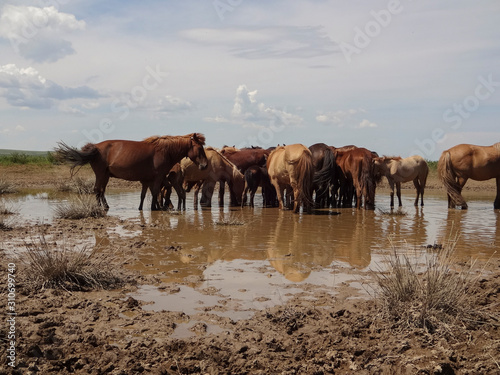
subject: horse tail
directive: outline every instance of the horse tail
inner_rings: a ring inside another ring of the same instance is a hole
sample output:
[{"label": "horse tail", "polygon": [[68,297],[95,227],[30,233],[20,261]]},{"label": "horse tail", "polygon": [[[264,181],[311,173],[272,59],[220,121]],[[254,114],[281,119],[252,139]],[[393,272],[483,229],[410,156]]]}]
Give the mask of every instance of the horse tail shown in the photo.
[{"label": "horse tail", "polygon": [[59,147],[55,149],[57,159],[63,161],[73,163],[70,170],[71,172],[71,177],[75,174],[74,170],[76,167],[80,167],[86,164],[90,163],[99,155],[99,151],[95,144],[89,143],[84,146],[80,151],[75,148],[68,145],[63,142],[58,142]]},{"label": "horse tail", "polygon": [[456,179],[456,174],[453,168],[451,161],[451,155],[448,149],[442,153],[440,158],[438,162],[438,176],[445,188],[452,202],[456,205],[461,205],[465,204],[462,197],[460,193],[461,188]]},{"label": "horse tail", "polygon": [[294,170],[295,179],[297,183],[300,188],[300,197],[298,197],[306,206],[310,206],[313,204],[312,195],[313,190],[314,168],[311,152],[305,148],[301,156],[297,161]]},{"label": "horse tail", "polygon": [[322,187],[326,185],[327,186],[334,183],[336,178],[336,174],[337,166],[336,159],[335,155],[332,150],[328,148],[325,153],[322,169],[318,171],[314,174],[313,183],[316,186]]}]

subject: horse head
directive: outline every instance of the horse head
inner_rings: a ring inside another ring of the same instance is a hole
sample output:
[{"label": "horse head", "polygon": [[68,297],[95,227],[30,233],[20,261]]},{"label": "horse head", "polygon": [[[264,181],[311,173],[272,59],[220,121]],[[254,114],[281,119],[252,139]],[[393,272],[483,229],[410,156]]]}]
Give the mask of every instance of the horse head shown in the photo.
[{"label": "horse head", "polygon": [[192,133],[190,137],[191,146],[188,152],[187,156],[202,170],[206,168],[208,163],[208,160],[204,149],[205,139],[204,135],[199,133]]}]

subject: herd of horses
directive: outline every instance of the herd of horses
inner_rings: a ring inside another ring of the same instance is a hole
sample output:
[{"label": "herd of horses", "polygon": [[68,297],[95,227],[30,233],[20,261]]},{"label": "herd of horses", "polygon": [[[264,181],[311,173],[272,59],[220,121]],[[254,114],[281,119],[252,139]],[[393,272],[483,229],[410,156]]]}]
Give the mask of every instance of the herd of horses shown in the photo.
[{"label": "herd of horses", "polygon": [[[215,187],[219,182],[219,205],[224,206],[225,184],[229,187],[231,206],[246,205],[250,194],[249,205],[253,207],[255,192],[261,187],[264,206],[299,211],[311,212],[312,208],[350,207],[374,209],[376,184],[385,176],[390,186],[391,210],[394,206],[394,189],[401,207],[401,183],[413,181],[417,194],[414,204],[424,206],[423,197],[429,169],[425,160],[418,155],[406,158],[381,156],[365,148],[354,146],[335,147],[320,143],[307,147],[301,144],[295,144],[264,149],[259,147],[238,148],[225,146],[220,150],[205,146],[205,136],[199,132],[182,136],[152,136],[141,141],[109,140],[95,144],[89,143],[79,150],[60,142],[55,152],[60,159],[72,163],[71,176],[75,173],[74,169],[89,163],[96,176],[94,191],[98,203],[105,208],[109,208],[105,198],[105,190],[110,177],[141,182],[142,186],[139,209],[141,211],[148,188],[152,195],[151,210],[157,210],[172,206],[170,197],[173,188],[178,196],[178,210],[185,209],[187,192],[195,188],[195,206],[201,189],[200,206],[210,206]],[[448,206],[466,209],[467,205],[460,192],[468,179],[484,181],[496,177],[497,194],[494,204],[494,209],[500,209],[500,142],[492,146],[458,145],[443,152],[438,163],[438,174],[448,194]]]}]

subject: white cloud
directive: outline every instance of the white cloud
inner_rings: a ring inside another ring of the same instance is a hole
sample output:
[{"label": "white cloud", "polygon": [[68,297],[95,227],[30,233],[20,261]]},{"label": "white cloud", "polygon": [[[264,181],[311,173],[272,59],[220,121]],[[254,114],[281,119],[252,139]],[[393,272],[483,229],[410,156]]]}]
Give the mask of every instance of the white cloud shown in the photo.
[{"label": "white cloud", "polygon": [[71,43],[66,39],[69,33],[84,30],[86,25],[84,21],[77,21],[74,15],[60,12],[53,6],[41,8],[30,6],[23,6],[5,5],[2,9],[0,17],[0,37],[9,40],[15,51],[25,58],[38,62],[54,62],[66,56],[75,53]]},{"label": "white cloud", "polygon": [[38,109],[45,109],[53,107],[58,101],[76,98],[97,98],[102,96],[95,90],[87,86],[82,86],[74,88],[61,86],[41,76],[38,71],[31,67],[25,68],[19,68],[14,64],[0,65],[0,97],[4,97],[11,106]]},{"label": "white cloud", "polygon": [[360,128],[374,128],[378,126],[378,125],[364,118],[358,126]]},{"label": "white cloud", "polygon": [[357,114],[366,112],[364,109],[361,108],[357,109],[338,110],[333,112],[322,113],[316,116],[316,121],[323,123],[327,125],[336,125],[339,127],[345,126],[351,122],[353,117]]},{"label": "white cloud", "polygon": [[328,55],[340,52],[338,46],[324,31],[322,27],[275,26],[277,27],[247,27],[216,29],[207,28],[199,29],[191,29],[180,32],[181,36],[191,41],[204,45],[208,44],[225,46],[231,54],[240,58],[253,59],[278,58],[309,58]]},{"label": "white cloud", "polygon": [[[303,120],[300,116],[287,112],[286,110],[268,106],[262,102],[259,103],[256,98],[258,90],[250,91],[246,85],[241,85],[237,88],[230,120],[227,120],[222,117],[217,117],[217,122],[231,122],[239,124],[245,127],[250,127],[259,128],[268,127],[272,125],[277,126],[285,125],[298,126],[302,125]],[[210,122],[216,122],[214,119],[210,119]]]}]

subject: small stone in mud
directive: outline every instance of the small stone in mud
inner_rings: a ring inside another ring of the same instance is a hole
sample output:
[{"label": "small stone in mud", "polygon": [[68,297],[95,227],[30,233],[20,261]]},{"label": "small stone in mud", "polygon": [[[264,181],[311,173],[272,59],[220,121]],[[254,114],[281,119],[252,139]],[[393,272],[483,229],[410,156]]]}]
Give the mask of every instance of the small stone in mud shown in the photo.
[{"label": "small stone in mud", "polygon": [[201,322],[200,322],[198,323],[197,323],[190,328],[188,329],[191,331],[197,333],[206,333],[207,331],[207,326],[205,323]]},{"label": "small stone in mud", "polygon": [[127,308],[131,309],[135,307],[139,306],[139,301],[133,298],[134,297],[130,297],[126,300],[126,304]]}]

